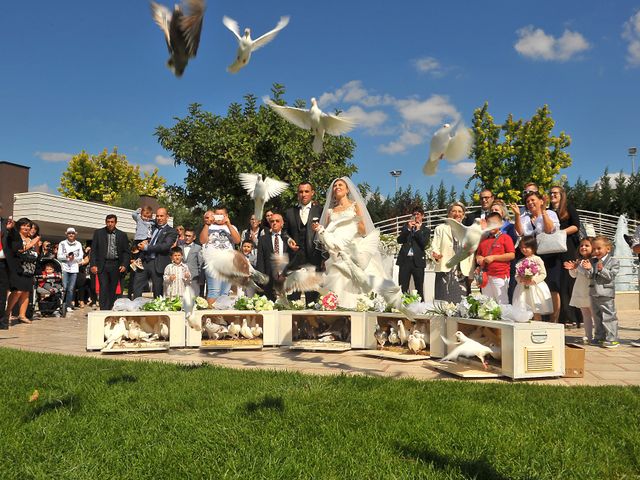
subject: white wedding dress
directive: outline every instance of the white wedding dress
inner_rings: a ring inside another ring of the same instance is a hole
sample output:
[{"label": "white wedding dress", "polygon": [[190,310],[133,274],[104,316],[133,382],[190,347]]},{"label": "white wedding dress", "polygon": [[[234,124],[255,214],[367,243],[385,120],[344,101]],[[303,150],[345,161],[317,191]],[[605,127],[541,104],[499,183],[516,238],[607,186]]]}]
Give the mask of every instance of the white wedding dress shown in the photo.
[{"label": "white wedding dress", "polygon": [[349,274],[349,268],[338,253],[345,252],[363,272],[368,277],[373,277],[379,279],[385,277],[381,256],[379,251],[380,233],[377,229],[372,230],[369,234],[363,237],[358,230],[358,220],[354,203],[344,210],[337,212],[330,210],[328,217],[329,221],[323,232],[318,235],[330,254],[330,258],[325,262],[326,272],[323,284],[324,290],[332,291],[337,295],[339,307],[350,309],[355,309],[358,295],[369,294],[371,291],[365,291],[355,283]]}]

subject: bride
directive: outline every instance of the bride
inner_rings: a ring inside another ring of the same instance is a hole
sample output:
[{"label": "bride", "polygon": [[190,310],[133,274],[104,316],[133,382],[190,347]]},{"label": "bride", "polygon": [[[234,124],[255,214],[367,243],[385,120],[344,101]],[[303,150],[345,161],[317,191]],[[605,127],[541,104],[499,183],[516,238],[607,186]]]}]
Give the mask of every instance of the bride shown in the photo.
[{"label": "bride", "polygon": [[381,279],[385,277],[379,250],[380,232],[375,228],[361,196],[353,182],[347,177],[342,177],[333,181],[327,193],[327,200],[319,223],[315,222],[312,226],[324,248],[329,254],[329,259],[325,262],[326,274],[323,284],[324,288],[332,291],[337,295],[340,308],[355,309],[358,295],[370,293],[371,288],[366,281],[355,281],[354,276],[360,279]]}]

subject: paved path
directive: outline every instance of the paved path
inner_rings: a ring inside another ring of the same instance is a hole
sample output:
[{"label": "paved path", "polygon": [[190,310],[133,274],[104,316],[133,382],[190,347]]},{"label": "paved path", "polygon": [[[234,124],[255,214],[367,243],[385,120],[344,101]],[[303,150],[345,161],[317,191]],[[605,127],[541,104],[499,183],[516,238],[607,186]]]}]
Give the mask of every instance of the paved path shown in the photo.
[{"label": "paved path", "polygon": [[[70,355],[133,360],[150,360],[185,363],[207,362],[225,367],[238,368],[284,370],[323,375],[344,373],[348,374],[381,376],[395,378],[413,378],[423,380],[453,378],[428,367],[426,362],[405,363],[368,357],[356,350],[340,353],[293,352],[283,348],[267,348],[257,351],[202,352],[197,349],[178,349],[161,353],[145,354],[141,353],[112,355],[106,356],[97,352],[86,352],[86,321],[88,308],[72,312],[64,319],[49,318],[36,320],[32,325],[21,324],[13,326],[8,330],[0,330],[0,347]],[[640,385],[640,349],[629,346],[630,340],[640,338],[640,310],[619,312],[621,346],[613,351],[591,346],[585,347],[585,378],[566,378],[539,380],[534,383],[552,385]],[[567,342],[577,341],[582,335],[581,330],[573,329],[566,332]]]}]

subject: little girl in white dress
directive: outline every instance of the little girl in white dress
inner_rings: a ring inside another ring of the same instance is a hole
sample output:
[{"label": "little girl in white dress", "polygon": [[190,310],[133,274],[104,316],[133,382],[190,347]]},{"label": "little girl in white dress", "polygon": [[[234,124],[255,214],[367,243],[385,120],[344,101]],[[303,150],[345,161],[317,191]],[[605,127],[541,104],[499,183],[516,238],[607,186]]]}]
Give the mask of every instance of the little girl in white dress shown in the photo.
[{"label": "little girl in white dress", "polygon": [[591,300],[589,291],[590,277],[590,273],[579,265],[579,261],[584,259],[590,260],[592,253],[592,246],[590,238],[584,238],[580,243],[578,250],[580,257],[576,262],[565,262],[564,267],[569,270],[570,276],[576,279],[572,292],[571,299],[569,305],[580,309],[583,319],[584,330],[583,343],[588,344],[593,340],[593,314],[591,308]]},{"label": "little girl in white dress", "polygon": [[[553,311],[553,304],[551,294],[548,286],[544,281],[546,277],[546,270],[543,262],[541,258],[535,255],[537,247],[535,237],[531,236],[524,236],[520,242],[520,250],[525,258],[519,261],[516,265],[516,277],[517,285],[514,291],[512,304],[519,309],[528,309],[533,311],[535,320],[541,320],[541,315],[551,314]],[[537,265],[537,273],[530,275],[519,275],[526,263],[532,263]]]}]

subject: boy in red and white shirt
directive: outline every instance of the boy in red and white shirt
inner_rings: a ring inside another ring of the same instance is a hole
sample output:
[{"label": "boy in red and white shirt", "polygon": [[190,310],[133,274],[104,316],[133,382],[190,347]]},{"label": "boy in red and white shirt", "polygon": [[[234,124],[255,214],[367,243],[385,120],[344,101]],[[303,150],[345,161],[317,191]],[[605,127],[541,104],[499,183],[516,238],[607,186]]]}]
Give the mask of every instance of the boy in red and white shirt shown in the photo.
[{"label": "boy in red and white shirt", "polygon": [[501,215],[495,211],[485,217],[487,224],[487,228],[491,228],[490,235],[481,241],[476,252],[476,259],[477,265],[485,270],[488,275],[488,281],[486,286],[482,289],[482,293],[487,296],[494,298],[499,304],[508,304],[508,291],[510,272],[510,262],[514,260],[515,256],[515,249],[513,241],[509,235],[502,234],[501,229],[503,223]]}]

